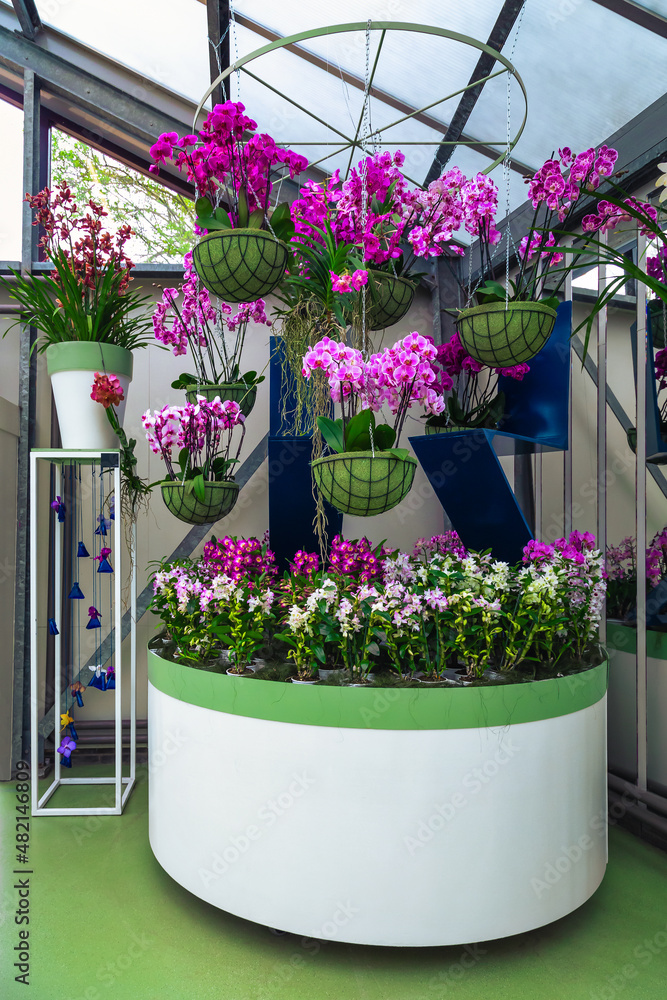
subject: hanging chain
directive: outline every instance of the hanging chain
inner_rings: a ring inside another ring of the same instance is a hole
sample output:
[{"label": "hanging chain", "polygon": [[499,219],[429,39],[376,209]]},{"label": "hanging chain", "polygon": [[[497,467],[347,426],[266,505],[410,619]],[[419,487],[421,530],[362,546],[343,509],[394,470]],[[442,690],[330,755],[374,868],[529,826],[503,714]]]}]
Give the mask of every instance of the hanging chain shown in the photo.
[{"label": "hanging chain", "polygon": [[[229,23],[228,27],[233,27],[232,33],[232,37],[234,44],[236,70],[237,88],[237,100],[240,100],[240,69],[238,66],[239,58],[238,35],[237,25],[235,17],[235,9],[233,4],[230,0],[229,9]],[[231,99],[231,86],[230,88],[230,101]]]},{"label": "hanging chain", "polygon": [[[511,175],[511,89],[512,73],[508,70],[506,75],[507,87],[506,106],[507,110],[506,135],[506,153],[503,162],[503,170],[505,181],[507,226],[506,231],[506,244],[505,277],[506,282],[505,309],[509,308],[509,293],[510,281],[509,277],[510,263],[510,244],[517,255],[517,249],[512,236],[510,219]],[[521,8],[513,40],[509,61],[513,65],[514,54],[526,6],[524,2]]]},{"label": "hanging chain", "polygon": [[[370,36],[372,21],[369,17],[366,28],[365,75],[364,100],[362,114],[361,146],[362,158],[360,167],[362,187],[361,193],[362,203],[362,212],[361,221],[363,234],[365,235],[368,217],[368,175],[366,159],[367,147],[371,129],[370,114]],[[364,361],[368,362],[368,341],[366,317],[367,308],[367,301],[366,297],[367,287],[365,283],[361,288],[362,302],[362,353]],[[375,457],[374,439],[372,423],[369,428],[372,457]]]}]

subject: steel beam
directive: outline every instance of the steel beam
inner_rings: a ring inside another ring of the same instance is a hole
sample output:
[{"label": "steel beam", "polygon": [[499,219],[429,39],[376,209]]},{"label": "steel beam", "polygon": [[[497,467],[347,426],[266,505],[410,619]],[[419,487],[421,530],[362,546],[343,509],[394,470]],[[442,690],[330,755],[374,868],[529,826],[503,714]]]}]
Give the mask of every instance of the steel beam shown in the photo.
[{"label": "steel beam", "polygon": [[[230,41],[229,37],[230,17],[230,5],[229,0],[206,0],[210,69],[210,78],[212,83],[230,64]],[[225,102],[226,96],[222,83],[213,92],[211,99],[212,105]]]},{"label": "steel beam", "polygon": [[[437,150],[431,167],[424,181],[424,187],[439,177],[453,154],[456,147],[455,143],[462,138],[464,129],[482,92],[486,78],[493,70],[496,61],[490,54],[482,53],[470,78],[469,84],[477,84],[462,95],[457,108],[444,136],[443,143]],[[505,0],[487,42],[488,46],[497,51],[501,51],[526,0]]]},{"label": "steel beam", "polygon": [[[15,592],[14,679],[12,725],[12,771],[18,761],[24,759],[30,745],[30,693],[29,688],[30,666],[30,636],[29,505],[29,475],[30,451],[34,444],[36,417],[36,356],[32,351],[37,332],[33,327],[22,327],[20,338],[19,373],[19,431],[17,481],[17,528]],[[40,164],[41,135],[40,126],[40,94],[39,85],[32,70],[26,70],[24,74],[24,121],[23,190],[35,193],[39,190],[41,177]],[[37,254],[37,228],[32,225],[33,219],[31,207],[24,201],[22,224],[22,273],[30,273]]]},{"label": "steel beam", "polygon": [[21,26],[22,33],[29,39],[33,40],[43,27],[35,2],[35,0],[13,0],[11,1]]},{"label": "steel beam", "polygon": [[594,2],[620,16],[637,24],[662,37],[667,38],[667,17],[642,5],[631,0],[594,0]]}]

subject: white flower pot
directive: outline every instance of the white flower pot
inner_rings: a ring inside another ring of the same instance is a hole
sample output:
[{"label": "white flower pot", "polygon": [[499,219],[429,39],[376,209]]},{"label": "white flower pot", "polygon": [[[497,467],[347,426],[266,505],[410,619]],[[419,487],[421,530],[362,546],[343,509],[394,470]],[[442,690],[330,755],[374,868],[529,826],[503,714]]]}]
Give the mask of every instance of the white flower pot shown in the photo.
[{"label": "white flower pot", "polygon": [[119,447],[119,441],[108,420],[105,408],[91,398],[91,394],[95,373],[99,372],[117,377],[122,387],[124,398],[115,409],[122,427],[129,384],[132,380],[133,352],[107,343],[73,341],[48,346],[46,353],[48,370],[51,381],[59,423],[62,447],[68,450],[97,450]]},{"label": "white flower pot", "polygon": [[[182,746],[149,776],[149,837],[154,856],[172,879],[207,903],[245,919],[300,935],[355,944],[406,947],[456,946],[524,933],[570,914],[593,894],[603,878],[607,858],[606,665],[567,677],[499,686],[408,689],[285,684],[256,679],[252,685],[164,660],[148,650],[149,760],[175,730],[183,737]],[[318,843],[318,851],[296,852],[293,845]],[[281,808],[278,818],[266,808],[274,800]],[[355,844],[354,851],[340,851],[340,844]]]}]

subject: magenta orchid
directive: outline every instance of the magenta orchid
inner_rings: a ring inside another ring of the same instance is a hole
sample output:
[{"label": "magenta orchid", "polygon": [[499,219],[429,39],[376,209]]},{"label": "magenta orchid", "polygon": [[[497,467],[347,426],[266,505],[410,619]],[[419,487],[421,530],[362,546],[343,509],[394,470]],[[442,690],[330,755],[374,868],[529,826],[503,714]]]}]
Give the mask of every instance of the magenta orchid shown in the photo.
[{"label": "magenta orchid", "polygon": [[469,355],[461,342],[457,332],[448,342],[437,347],[437,358],[434,366],[437,374],[435,389],[441,393],[451,393],[441,414],[432,412],[426,424],[435,431],[454,427],[465,428],[485,427],[492,428],[498,425],[504,411],[504,394],[498,391],[498,378],[504,376],[521,382],[529,370],[529,365],[524,363],[509,367],[493,368],[484,365]]},{"label": "magenta orchid", "polygon": [[420,403],[428,413],[440,413],[444,408],[444,400],[437,388],[438,375],[433,365],[437,357],[437,351],[431,339],[415,331],[385,350],[374,354],[366,361],[360,351],[326,337],[316,344],[303,358],[302,374],[307,381],[314,372],[323,371],[327,376],[332,402],[340,404],[342,413],[342,431],[344,439],[348,423],[363,411],[378,412],[385,404],[395,417],[389,446],[380,442],[380,435],[376,443],[381,450],[398,443],[408,411],[414,403]]},{"label": "magenta orchid", "polygon": [[[185,481],[201,475],[204,481],[219,481],[232,478],[233,466],[238,460],[245,433],[245,419],[237,402],[229,400],[221,402],[218,396],[212,402],[198,395],[196,404],[187,403],[183,406],[166,406],[153,413],[149,410],[143,414],[142,421],[148,442],[154,454],[161,456],[166,466],[169,480]],[[241,426],[241,435],[234,459],[230,457],[233,431]],[[175,447],[179,452],[176,468],[172,456]]]},{"label": "magenta orchid", "polygon": [[229,304],[221,302],[214,306],[207,290],[199,287],[199,280],[193,266],[191,251],[184,256],[184,279],[179,288],[165,288],[153,314],[153,327],[155,339],[171,349],[174,356],[184,356],[189,350],[196,373],[183,375],[173,387],[185,387],[194,384],[200,386],[243,381],[250,386],[262,380],[242,375],[240,365],[247,329],[250,323],[269,326],[273,325],[266,315],[264,300],[260,299],[252,303],[240,303],[235,314]]},{"label": "magenta orchid", "polygon": [[208,197],[214,206],[222,199],[232,206],[231,213],[233,226],[239,224],[240,199],[247,201],[242,210],[251,213],[258,208],[267,216],[271,189],[271,173],[274,168],[286,168],[291,178],[303,171],[308,163],[303,156],[277,146],[268,134],[257,134],[257,122],[246,115],[244,104],[227,100],[224,104],[217,104],[207,116],[199,133],[180,137],[175,133],[163,133],[150,150],[154,164],[148,169],[157,174],[162,164],[173,163],[194,185],[198,195]]}]

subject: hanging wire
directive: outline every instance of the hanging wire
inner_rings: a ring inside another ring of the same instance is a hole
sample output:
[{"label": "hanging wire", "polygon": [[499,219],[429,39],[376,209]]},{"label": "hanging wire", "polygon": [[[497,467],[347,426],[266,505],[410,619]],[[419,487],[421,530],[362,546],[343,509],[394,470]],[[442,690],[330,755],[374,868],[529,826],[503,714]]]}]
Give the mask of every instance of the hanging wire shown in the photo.
[{"label": "hanging wire", "polygon": [[[505,305],[506,311],[509,307],[509,296],[510,244],[518,257],[511,230],[510,216],[511,180],[511,89],[512,73],[508,70],[506,74],[506,108],[507,112],[506,153],[503,163],[503,172],[505,181],[506,203],[506,216],[507,220],[506,235],[505,280],[506,284]],[[517,42],[525,10],[526,4],[524,3],[521,8],[514,35],[509,62],[512,63]]]},{"label": "hanging wire", "polygon": [[[362,203],[361,218],[362,233],[365,234],[368,216],[368,186],[367,145],[370,135],[371,124],[370,116],[370,36],[372,21],[369,17],[366,30],[365,63],[365,80],[362,116],[361,140],[360,144],[362,155],[360,167],[361,179],[361,199]],[[367,285],[363,284],[361,289],[362,301],[362,353],[365,361],[368,362],[367,301]],[[372,456],[375,457],[373,428],[371,422],[369,429]]]}]

